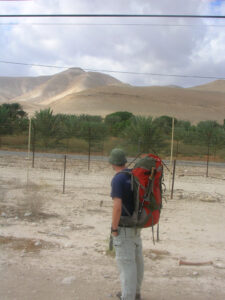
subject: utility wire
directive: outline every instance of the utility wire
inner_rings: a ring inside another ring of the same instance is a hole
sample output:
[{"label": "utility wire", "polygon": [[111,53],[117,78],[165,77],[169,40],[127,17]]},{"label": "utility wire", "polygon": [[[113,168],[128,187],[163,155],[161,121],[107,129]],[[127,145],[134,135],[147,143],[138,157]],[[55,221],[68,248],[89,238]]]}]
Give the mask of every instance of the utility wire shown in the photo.
[{"label": "utility wire", "polygon": [[43,18],[48,17],[57,17],[64,18],[68,17],[79,18],[203,18],[207,19],[211,18],[216,19],[225,19],[225,16],[221,15],[197,15],[189,14],[191,15],[183,14],[175,14],[177,15],[169,14],[2,14],[1,16],[0,14],[0,18],[28,18],[39,17]]},{"label": "utility wire", "polygon": [[[136,75],[154,76],[169,77],[178,77],[189,78],[206,79],[210,79],[225,80],[225,77],[211,76],[192,75],[172,74],[153,73],[137,72],[126,71],[106,70],[102,70],[83,68],[79,68],[85,71],[96,72],[125,74]],[[15,62],[0,60],[0,63],[11,64],[29,66],[40,67],[53,68],[64,69],[68,69],[72,67],[68,66],[55,66],[51,65],[35,64],[27,63]]]},{"label": "utility wire", "polygon": [[36,26],[84,26],[143,26],[162,27],[200,27],[198,28],[205,27],[225,27],[225,24],[218,25],[212,24],[164,24],[144,23],[49,23],[51,22],[45,23],[30,23],[14,22],[10,22],[8,23],[0,23],[0,25],[13,26],[29,25]]},{"label": "utility wire", "polygon": [[[6,61],[0,60],[0,63],[10,64],[21,65],[28,66],[41,67],[54,68],[63,69],[67,69],[71,67],[67,66],[58,66],[48,65],[38,64],[26,63],[16,62]],[[83,70],[85,70],[84,68]]]}]

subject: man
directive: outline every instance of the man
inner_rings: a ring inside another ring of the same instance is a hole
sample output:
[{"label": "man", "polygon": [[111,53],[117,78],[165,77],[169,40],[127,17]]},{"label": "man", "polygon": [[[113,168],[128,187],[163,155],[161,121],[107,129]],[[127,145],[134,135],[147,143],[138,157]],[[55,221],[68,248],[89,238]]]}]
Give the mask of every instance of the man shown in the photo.
[{"label": "man", "polygon": [[117,296],[122,300],[130,300],[141,299],[140,291],[143,278],[144,268],[142,249],[142,243],[140,235],[140,229],[129,227],[120,226],[120,217],[132,215],[134,209],[133,196],[131,188],[131,177],[123,170],[127,170],[126,165],[127,160],[125,154],[122,149],[113,149],[110,154],[109,161],[116,173],[111,182],[111,195],[113,202],[112,222],[111,233],[113,237],[113,242],[116,254],[116,260],[119,268],[122,293],[118,293]]}]

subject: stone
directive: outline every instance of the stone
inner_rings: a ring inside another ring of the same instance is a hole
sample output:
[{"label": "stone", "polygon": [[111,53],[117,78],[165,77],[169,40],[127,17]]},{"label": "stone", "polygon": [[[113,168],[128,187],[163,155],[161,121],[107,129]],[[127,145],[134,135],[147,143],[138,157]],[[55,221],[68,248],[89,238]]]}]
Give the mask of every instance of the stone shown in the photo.
[{"label": "stone", "polygon": [[41,242],[39,240],[35,242],[34,245],[36,246],[40,246],[41,244]]},{"label": "stone", "polygon": [[25,212],[24,217],[28,217],[32,215],[32,212]]},{"label": "stone", "polygon": [[66,277],[62,280],[62,284],[64,284],[68,285],[72,283],[72,282],[76,280],[76,277],[74,276],[69,276],[71,277]]}]

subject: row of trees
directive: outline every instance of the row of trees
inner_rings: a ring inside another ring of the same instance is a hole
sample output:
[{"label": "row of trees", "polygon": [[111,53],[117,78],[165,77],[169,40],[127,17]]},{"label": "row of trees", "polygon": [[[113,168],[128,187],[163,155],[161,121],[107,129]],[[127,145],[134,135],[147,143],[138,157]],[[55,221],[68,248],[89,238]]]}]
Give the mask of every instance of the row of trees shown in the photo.
[{"label": "row of trees", "polygon": [[[129,112],[118,112],[107,115],[104,119],[101,116],[79,115],[53,114],[52,109],[45,109],[35,113],[31,121],[33,138],[40,140],[47,149],[51,144],[57,146],[61,141],[75,137],[87,141],[91,146],[102,143],[109,137],[116,137],[121,138],[126,144],[135,145],[135,150],[139,152],[147,152],[154,148],[157,152],[170,143],[172,124],[172,118],[168,116],[163,116],[156,118],[140,116],[135,116]],[[184,121],[175,119],[174,122],[175,127],[174,136],[176,143],[176,152],[179,153],[179,144],[201,145],[205,145],[208,155],[211,147],[215,153],[219,149],[225,147],[225,121],[222,126],[215,121],[204,121],[200,122],[196,125],[192,125],[189,121]],[[28,131],[29,124],[29,120],[27,115],[19,104],[14,103],[12,104],[4,104],[0,105],[0,136],[5,135],[22,133]]]},{"label": "row of trees", "polygon": [[10,103],[5,103],[1,105],[0,106],[0,133],[1,135],[19,133],[24,131],[27,130],[28,124],[28,120],[27,113],[25,112],[20,104],[16,103],[8,104]]}]

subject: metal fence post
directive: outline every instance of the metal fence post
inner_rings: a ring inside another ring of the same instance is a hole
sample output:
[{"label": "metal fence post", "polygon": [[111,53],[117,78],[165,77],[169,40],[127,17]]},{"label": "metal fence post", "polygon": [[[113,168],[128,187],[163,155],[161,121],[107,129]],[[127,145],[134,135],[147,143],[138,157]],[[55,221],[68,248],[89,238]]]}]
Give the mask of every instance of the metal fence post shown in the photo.
[{"label": "metal fence post", "polygon": [[65,184],[66,170],[66,161],[67,157],[68,156],[64,155],[64,170],[63,183],[63,195],[65,192]]},{"label": "metal fence post", "polygon": [[175,175],[176,163],[176,159],[174,160],[173,169],[173,175],[172,182],[171,195],[171,199],[173,199],[173,193],[174,187]]},{"label": "metal fence post", "polygon": [[32,168],[34,168],[35,153],[35,145],[36,131],[34,123],[33,122],[32,130],[33,128],[33,132],[32,145],[32,153],[33,151],[32,160]]},{"label": "metal fence post", "polygon": [[91,128],[89,125],[88,132],[89,136],[88,141],[88,170],[90,170],[90,161],[91,147]]}]

